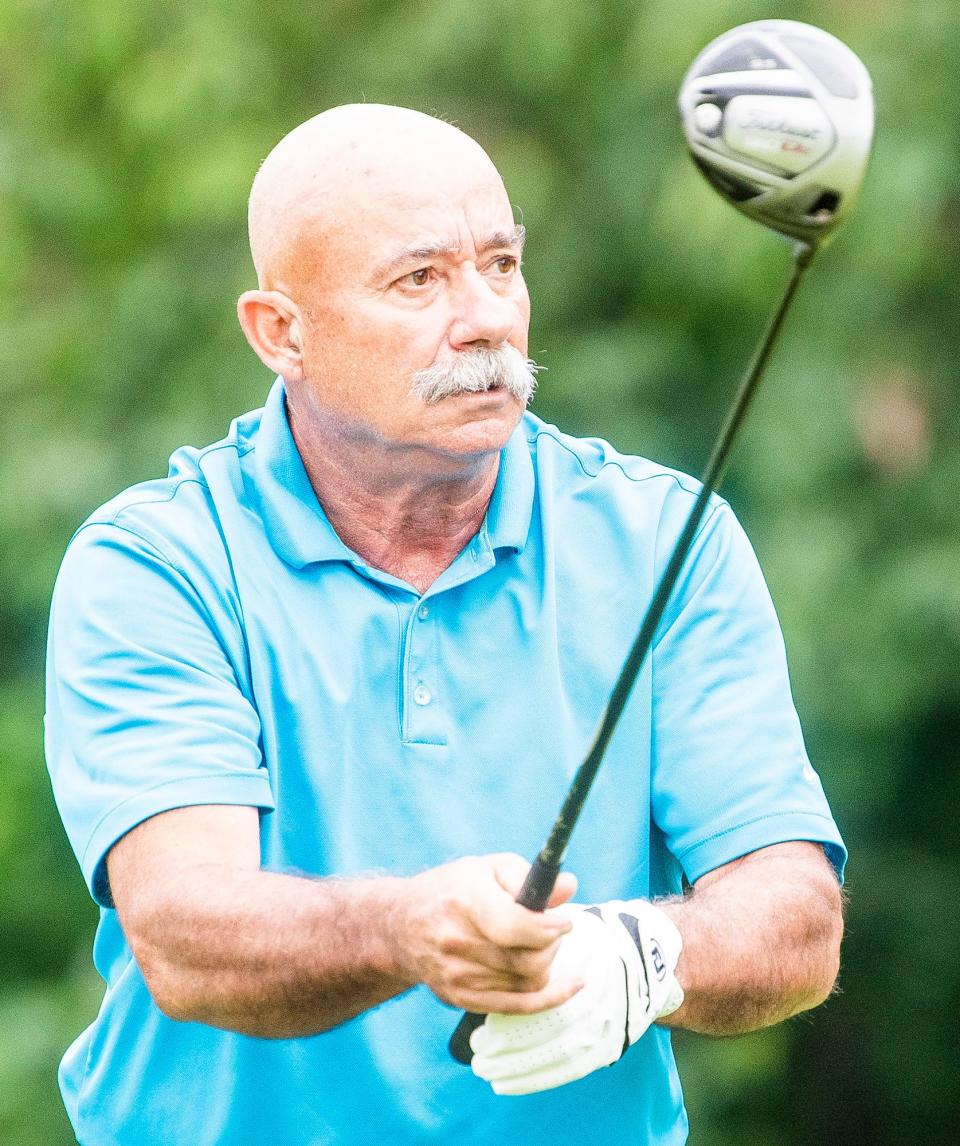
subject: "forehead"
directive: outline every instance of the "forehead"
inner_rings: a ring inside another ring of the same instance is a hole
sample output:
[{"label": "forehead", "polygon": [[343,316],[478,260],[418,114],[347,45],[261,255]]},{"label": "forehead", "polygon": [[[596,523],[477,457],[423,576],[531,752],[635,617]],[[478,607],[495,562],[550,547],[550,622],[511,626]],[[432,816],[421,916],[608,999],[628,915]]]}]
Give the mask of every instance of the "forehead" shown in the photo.
[{"label": "forehead", "polygon": [[377,245],[421,243],[465,246],[487,231],[506,232],[514,219],[500,176],[481,146],[453,125],[409,109],[363,104],[330,109],[295,128],[271,151],[255,178],[249,205],[249,227],[252,253],[262,287],[292,290],[315,278],[319,258]]},{"label": "forehead", "polygon": [[453,165],[445,169],[426,165],[389,170],[373,169],[359,175],[340,198],[335,211],[320,216],[318,238],[325,247],[345,245],[373,261],[389,257],[393,251],[411,247],[441,247],[469,249],[487,242],[490,236],[515,230],[512,209],[501,180],[493,167],[469,170]]}]

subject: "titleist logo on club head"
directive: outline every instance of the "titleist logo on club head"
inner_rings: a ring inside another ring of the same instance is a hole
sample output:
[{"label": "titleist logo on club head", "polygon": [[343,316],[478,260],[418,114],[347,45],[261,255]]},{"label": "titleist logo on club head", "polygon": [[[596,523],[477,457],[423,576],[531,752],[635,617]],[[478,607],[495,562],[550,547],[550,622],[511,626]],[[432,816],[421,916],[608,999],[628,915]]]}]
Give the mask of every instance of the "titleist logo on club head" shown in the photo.
[{"label": "titleist logo on club head", "polygon": [[740,117],[738,125],[745,130],[754,130],[788,135],[803,139],[816,139],[821,133],[819,128],[806,124],[792,123],[783,116],[764,114],[755,110],[750,110]]}]

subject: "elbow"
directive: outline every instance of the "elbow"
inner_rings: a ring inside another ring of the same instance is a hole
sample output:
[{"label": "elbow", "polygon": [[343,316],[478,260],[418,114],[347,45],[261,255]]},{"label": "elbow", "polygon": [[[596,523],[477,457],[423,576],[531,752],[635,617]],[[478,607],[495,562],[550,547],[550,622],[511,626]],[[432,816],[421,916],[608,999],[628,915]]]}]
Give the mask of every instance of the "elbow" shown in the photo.
[{"label": "elbow", "polygon": [[197,1022],[230,1029],[231,1002],[229,995],[232,985],[230,976],[224,967],[216,967],[208,951],[199,959],[192,943],[194,921],[183,918],[176,903],[170,901],[161,889],[151,896],[143,888],[135,900],[126,902],[120,910],[121,925],[129,947],[154,1005],[167,1018],[181,1023]]},{"label": "elbow", "polygon": [[843,935],[843,922],[842,909],[838,906],[837,910],[824,946],[824,951],[822,959],[822,973],[818,988],[816,1002],[812,1005],[818,1005],[828,999],[835,992],[839,976],[841,960],[841,947]]},{"label": "elbow", "polygon": [[821,897],[820,910],[816,912],[808,932],[810,957],[807,965],[809,970],[807,987],[797,1012],[818,1006],[827,1000],[836,989],[840,968],[842,939],[844,931],[842,890],[832,877],[829,886],[825,883]]},{"label": "elbow", "polygon": [[151,996],[157,1008],[165,1017],[174,1021],[183,1023],[204,1021],[202,1017],[183,996],[174,992],[160,992],[148,984]]},{"label": "elbow", "polygon": [[203,990],[204,984],[199,981],[204,975],[199,968],[192,967],[170,937],[170,919],[162,912],[128,911],[122,921],[127,942],[153,1003],[164,1016],[178,1022],[210,1022],[209,1011],[210,995]]},{"label": "elbow", "polygon": [[149,993],[155,1005],[165,1017],[180,1022],[204,1021],[204,1016],[200,1013],[199,1000],[189,988],[187,978],[178,967],[157,951],[148,949],[141,943],[132,943],[131,947]]},{"label": "elbow", "polygon": [[[276,1012],[264,999],[248,990],[225,968],[203,970],[184,965],[156,950],[141,944],[134,954],[153,1003],[166,1018],[181,1023],[198,1023],[221,1030],[267,1040],[284,1039],[319,1033],[337,1024],[314,1021],[314,1014],[306,1009],[293,1021]],[[304,1018],[308,1013],[310,1020],[305,1023]]]},{"label": "elbow", "polygon": [[166,1018],[181,1023],[199,1023],[220,1029],[261,1038],[283,1037],[261,1022],[255,1008],[249,1001],[232,997],[223,988],[223,983],[212,981],[209,976],[196,974],[161,957],[148,959],[137,955],[137,961],[153,1003]]},{"label": "elbow", "polygon": [[836,957],[825,955],[812,975],[807,989],[793,1013],[797,1013],[815,1008],[825,1002],[835,991],[839,974],[839,948]]}]

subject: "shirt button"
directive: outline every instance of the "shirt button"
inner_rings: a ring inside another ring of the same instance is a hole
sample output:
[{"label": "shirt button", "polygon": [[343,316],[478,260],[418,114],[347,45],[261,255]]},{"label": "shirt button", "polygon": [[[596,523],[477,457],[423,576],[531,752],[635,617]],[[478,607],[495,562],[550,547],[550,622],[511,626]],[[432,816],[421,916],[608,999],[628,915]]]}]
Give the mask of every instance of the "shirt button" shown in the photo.
[{"label": "shirt button", "polygon": [[429,608],[424,604],[419,607],[417,612],[417,616],[421,621],[425,621],[429,616]]},{"label": "shirt button", "polygon": [[479,560],[479,554],[478,550],[476,546],[471,546],[470,553],[471,559],[475,562]]},{"label": "shirt button", "polygon": [[414,699],[417,705],[425,706],[431,702],[431,694],[429,689],[425,686],[421,684],[414,689]]}]

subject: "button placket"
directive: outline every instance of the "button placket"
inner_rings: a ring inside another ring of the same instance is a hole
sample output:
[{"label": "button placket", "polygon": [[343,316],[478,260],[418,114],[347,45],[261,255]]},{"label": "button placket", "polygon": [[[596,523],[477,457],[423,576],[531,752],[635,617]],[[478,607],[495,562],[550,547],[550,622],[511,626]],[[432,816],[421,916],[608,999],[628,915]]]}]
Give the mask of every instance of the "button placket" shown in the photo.
[{"label": "button placket", "polygon": [[446,743],[442,706],[438,699],[438,671],[436,643],[436,620],[434,603],[421,601],[410,610],[407,628],[407,645],[405,691],[408,701],[405,722],[405,738],[413,742]]}]

